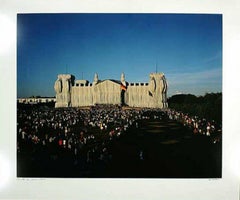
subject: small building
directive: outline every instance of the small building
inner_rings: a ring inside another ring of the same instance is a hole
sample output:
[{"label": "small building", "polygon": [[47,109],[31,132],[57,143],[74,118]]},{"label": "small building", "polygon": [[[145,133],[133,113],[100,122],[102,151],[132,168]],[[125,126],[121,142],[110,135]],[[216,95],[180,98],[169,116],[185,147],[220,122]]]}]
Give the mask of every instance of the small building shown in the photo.
[{"label": "small building", "polygon": [[167,108],[167,84],[166,79],[163,73],[151,73],[149,76],[149,83],[130,83],[125,80],[125,76],[122,72],[120,80],[106,79],[108,80],[99,80],[97,73],[95,75],[92,83],[86,80],[75,80],[74,76],[70,74],[60,74],[55,82],[54,88],[56,93],[56,100],[55,107],[71,107],[92,106],[98,104],[103,104],[124,105],[132,107],[160,108]]},{"label": "small building", "polygon": [[18,103],[29,104],[34,104],[45,103],[56,102],[56,98],[52,97],[31,97],[27,98],[18,98],[17,101]]}]

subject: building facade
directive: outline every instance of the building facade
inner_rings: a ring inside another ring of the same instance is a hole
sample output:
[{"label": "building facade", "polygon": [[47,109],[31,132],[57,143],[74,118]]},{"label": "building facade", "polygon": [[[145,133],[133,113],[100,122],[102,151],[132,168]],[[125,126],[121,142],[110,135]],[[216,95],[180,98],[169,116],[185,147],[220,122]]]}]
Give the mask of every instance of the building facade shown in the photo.
[{"label": "building facade", "polygon": [[56,100],[55,107],[73,107],[92,106],[98,104],[107,104],[124,105],[132,107],[160,108],[167,108],[167,84],[166,79],[163,73],[151,73],[149,76],[149,83],[128,83],[125,79],[125,75],[121,74],[120,80],[106,79],[108,80],[99,80],[98,76],[99,75],[95,74],[94,79],[92,83],[86,80],[75,80],[74,76],[70,74],[60,74],[55,82],[54,88],[56,93]]}]

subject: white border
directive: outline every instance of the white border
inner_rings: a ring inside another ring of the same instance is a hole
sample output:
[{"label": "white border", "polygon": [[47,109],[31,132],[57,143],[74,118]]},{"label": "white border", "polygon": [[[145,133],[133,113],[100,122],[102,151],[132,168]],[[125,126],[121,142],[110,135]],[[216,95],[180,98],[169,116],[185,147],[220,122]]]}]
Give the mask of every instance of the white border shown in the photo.
[{"label": "white border", "polygon": [[[0,180],[0,198],[23,199],[81,199],[157,199],[210,200],[218,199],[219,200],[235,200],[239,199],[240,158],[239,143],[240,128],[239,124],[240,108],[238,105],[240,94],[240,88],[238,70],[240,64],[238,59],[240,50],[240,18],[239,13],[240,4],[237,0],[219,1],[202,0],[198,1],[186,0],[171,0],[167,2],[160,0],[150,0],[146,1],[142,0],[88,0],[84,1],[62,0],[51,0],[51,2],[46,0],[26,0],[22,1],[16,0],[0,1],[0,16],[7,18],[10,24],[14,24],[13,29],[0,24],[1,28],[0,34],[1,38],[5,37],[2,33],[8,33],[7,39],[11,48],[0,53],[0,90],[1,94],[0,105],[0,170],[4,171],[4,175],[0,173],[4,179]],[[124,13],[214,13],[223,14],[223,109],[224,114],[223,121],[223,142],[224,146],[223,151],[223,179],[126,179],[26,179],[16,179],[16,137],[16,67],[16,13],[93,13],[97,12]]]}]

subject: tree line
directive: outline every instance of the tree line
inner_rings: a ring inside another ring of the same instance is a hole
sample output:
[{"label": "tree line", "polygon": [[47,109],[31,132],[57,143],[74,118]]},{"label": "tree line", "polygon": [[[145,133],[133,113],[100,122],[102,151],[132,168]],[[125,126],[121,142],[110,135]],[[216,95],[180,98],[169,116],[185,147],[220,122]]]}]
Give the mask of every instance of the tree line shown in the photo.
[{"label": "tree line", "polygon": [[169,108],[186,113],[190,114],[191,115],[196,115],[202,118],[206,118],[208,120],[214,120],[221,124],[222,120],[222,93],[207,93],[203,96],[197,96],[190,94],[185,94],[173,95],[172,97],[168,98],[168,102]]}]

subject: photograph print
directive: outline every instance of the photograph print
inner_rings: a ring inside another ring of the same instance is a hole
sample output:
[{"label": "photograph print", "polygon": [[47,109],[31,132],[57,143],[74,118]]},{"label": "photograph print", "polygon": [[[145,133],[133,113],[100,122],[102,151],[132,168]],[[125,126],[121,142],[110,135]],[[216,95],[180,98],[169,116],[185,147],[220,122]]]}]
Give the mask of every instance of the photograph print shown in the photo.
[{"label": "photograph print", "polygon": [[222,14],[198,14],[124,13],[72,13],[24,14],[20,12],[17,16],[17,139],[16,147],[17,158],[17,177],[22,178],[222,178]]}]

